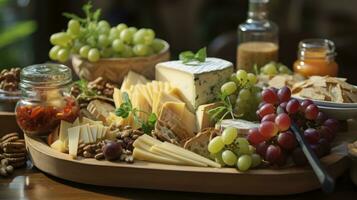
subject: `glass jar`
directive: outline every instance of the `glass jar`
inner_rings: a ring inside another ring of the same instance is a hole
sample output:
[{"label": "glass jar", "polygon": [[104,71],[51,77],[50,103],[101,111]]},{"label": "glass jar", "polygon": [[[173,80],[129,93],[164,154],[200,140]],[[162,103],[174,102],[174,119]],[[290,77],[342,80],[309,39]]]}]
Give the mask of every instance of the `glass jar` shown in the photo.
[{"label": "glass jar", "polygon": [[72,123],[77,117],[79,113],[79,107],[74,97],[70,96],[69,90],[69,86],[72,81],[72,74],[70,69],[66,66],[59,64],[49,64],[39,64],[26,67],[21,71],[20,78],[20,87],[22,95],[21,99],[17,104],[15,109],[17,122],[21,129],[27,134],[31,136],[40,136],[47,135],[58,126],[61,120],[65,120]]},{"label": "glass jar", "polygon": [[332,76],[337,76],[338,72],[338,65],[335,61],[336,52],[335,51],[335,46],[333,42],[329,40],[325,39],[307,39],[300,42],[298,52],[298,58],[294,64],[294,71],[304,76],[311,76],[316,75],[323,76],[327,75]]},{"label": "glass jar", "polygon": [[249,6],[248,17],[245,23],[238,25],[238,35],[237,58],[237,68],[252,72],[256,64],[258,68],[263,66],[271,61],[278,61],[278,26],[273,22],[268,19],[268,6],[269,0],[249,0]]}]

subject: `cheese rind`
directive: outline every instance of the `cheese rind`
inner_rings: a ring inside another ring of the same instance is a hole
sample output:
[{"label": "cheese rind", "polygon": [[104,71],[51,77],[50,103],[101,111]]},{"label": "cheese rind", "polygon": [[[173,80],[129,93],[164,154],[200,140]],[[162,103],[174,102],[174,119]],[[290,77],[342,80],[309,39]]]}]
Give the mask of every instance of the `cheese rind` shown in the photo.
[{"label": "cheese rind", "polygon": [[227,61],[221,59],[215,58],[207,58],[205,62],[199,64],[194,66],[188,65],[183,64],[182,61],[171,61],[160,63],[156,65],[156,80],[170,82],[173,86],[178,87],[181,91],[183,95],[184,100],[192,112],[200,105],[212,102],[216,97],[220,90],[220,88],[229,78],[233,72],[233,64]]}]

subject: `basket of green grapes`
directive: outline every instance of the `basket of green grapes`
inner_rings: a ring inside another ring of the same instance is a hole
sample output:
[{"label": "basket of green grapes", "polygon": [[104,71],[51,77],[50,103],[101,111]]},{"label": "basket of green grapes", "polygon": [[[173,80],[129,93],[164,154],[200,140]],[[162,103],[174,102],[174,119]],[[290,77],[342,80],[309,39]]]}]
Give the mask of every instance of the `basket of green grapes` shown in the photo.
[{"label": "basket of green grapes", "polygon": [[52,60],[64,63],[70,59],[75,72],[79,77],[90,81],[95,79],[100,76],[106,79],[114,82],[121,83],[124,77],[130,70],[135,71],[149,78],[154,79],[155,71],[155,65],[160,62],[166,61],[170,59],[169,45],[166,41],[156,38],[154,30],[147,28],[128,27],[124,22],[112,27],[106,20],[99,20],[101,11],[98,9],[92,12],[92,5],[89,3],[83,6],[86,17],[82,18],[74,14],[64,13],[66,17],[70,18],[66,31],[53,34],[50,38],[50,41],[53,46],[49,52],[49,56]]}]

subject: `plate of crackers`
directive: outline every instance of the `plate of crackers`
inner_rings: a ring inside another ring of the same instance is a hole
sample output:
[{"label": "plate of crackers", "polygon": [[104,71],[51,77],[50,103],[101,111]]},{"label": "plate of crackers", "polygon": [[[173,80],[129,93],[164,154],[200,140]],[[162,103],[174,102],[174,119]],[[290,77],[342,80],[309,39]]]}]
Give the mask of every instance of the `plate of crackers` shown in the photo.
[{"label": "plate of crackers", "polygon": [[307,79],[303,81],[295,83],[292,88],[292,96],[300,100],[306,99],[310,99],[314,101],[316,105],[326,108],[357,108],[357,86],[352,85],[346,82],[345,78],[332,77],[326,76],[312,76]]}]

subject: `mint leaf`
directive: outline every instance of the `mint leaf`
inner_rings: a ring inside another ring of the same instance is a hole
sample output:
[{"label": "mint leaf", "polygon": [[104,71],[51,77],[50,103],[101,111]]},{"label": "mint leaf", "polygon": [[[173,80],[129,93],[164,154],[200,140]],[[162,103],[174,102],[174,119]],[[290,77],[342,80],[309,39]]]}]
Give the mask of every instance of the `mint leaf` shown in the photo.
[{"label": "mint leaf", "polygon": [[203,47],[205,48],[201,48],[195,55],[192,51],[185,51],[179,54],[179,59],[184,63],[182,64],[196,65],[201,62],[205,62],[207,55],[206,51],[206,47]]},{"label": "mint leaf", "polygon": [[206,47],[205,47],[203,48],[202,48],[196,53],[194,57],[195,57],[195,59],[201,62],[205,62],[206,56],[207,58]]}]

